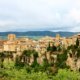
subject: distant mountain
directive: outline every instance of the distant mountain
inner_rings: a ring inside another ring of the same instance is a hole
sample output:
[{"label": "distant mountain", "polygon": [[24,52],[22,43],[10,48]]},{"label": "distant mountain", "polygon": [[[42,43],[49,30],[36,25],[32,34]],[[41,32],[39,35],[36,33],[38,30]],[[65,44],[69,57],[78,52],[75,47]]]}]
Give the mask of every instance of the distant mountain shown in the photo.
[{"label": "distant mountain", "polygon": [[0,36],[7,36],[9,34],[16,34],[16,36],[50,36],[55,37],[57,33],[58,34],[59,34],[63,37],[67,37],[77,34],[79,32],[58,32],[46,31],[29,31],[25,32],[0,32]]}]

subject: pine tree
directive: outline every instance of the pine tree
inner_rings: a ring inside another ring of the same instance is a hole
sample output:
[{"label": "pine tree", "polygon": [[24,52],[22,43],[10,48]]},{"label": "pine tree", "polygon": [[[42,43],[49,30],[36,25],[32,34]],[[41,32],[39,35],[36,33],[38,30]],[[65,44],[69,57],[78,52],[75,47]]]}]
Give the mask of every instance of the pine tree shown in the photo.
[{"label": "pine tree", "polygon": [[77,48],[79,45],[79,39],[77,37],[76,44]]},{"label": "pine tree", "polygon": [[50,43],[49,42],[47,49],[47,51],[50,51],[51,49]]}]

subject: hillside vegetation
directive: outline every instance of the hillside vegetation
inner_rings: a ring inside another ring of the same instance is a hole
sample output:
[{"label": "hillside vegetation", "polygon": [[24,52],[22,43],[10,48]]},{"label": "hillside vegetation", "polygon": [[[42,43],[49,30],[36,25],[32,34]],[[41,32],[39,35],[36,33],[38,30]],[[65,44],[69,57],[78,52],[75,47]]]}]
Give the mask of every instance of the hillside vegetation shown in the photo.
[{"label": "hillside vegetation", "polygon": [[[0,55],[0,80],[80,80],[80,46],[79,41],[77,38],[76,43],[77,44],[69,46],[66,50],[64,47],[58,46],[57,47],[53,45],[54,46],[50,46],[50,43],[49,46],[47,48],[47,52],[43,54],[42,58],[44,56],[43,61],[40,65],[37,60],[38,58],[38,53],[34,50],[24,50],[21,56],[17,56],[15,62],[13,59],[12,53],[8,52],[5,55],[5,52],[1,52]],[[33,56],[33,60],[34,59],[32,63],[30,65],[30,60],[31,56]],[[56,55],[57,57],[55,58],[52,56]],[[49,59],[48,60],[47,55],[49,55]]]}]

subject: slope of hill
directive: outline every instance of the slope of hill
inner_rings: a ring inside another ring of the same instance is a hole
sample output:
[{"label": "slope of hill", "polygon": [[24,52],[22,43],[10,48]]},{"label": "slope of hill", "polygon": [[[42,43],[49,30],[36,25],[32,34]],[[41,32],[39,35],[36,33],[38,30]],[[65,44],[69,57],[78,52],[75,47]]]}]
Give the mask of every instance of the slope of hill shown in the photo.
[{"label": "slope of hill", "polygon": [[63,37],[67,37],[77,34],[79,32],[57,32],[45,31],[29,31],[25,32],[0,32],[0,36],[7,36],[9,34],[16,34],[18,36],[50,36],[55,37],[57,33],[58,34],[59,34]]}]

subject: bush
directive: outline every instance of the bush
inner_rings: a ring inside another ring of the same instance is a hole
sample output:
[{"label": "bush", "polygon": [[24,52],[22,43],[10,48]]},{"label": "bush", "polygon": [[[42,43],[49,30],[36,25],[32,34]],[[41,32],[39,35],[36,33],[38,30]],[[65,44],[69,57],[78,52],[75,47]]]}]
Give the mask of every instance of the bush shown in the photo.
[{"label": "bush", "polygon": [[[49,79],[46,73],[44,72],[34,72],[32,71],[31,73],[27,73],[26,69],[24,68],[22,69],[18,69],[20,70],[14,69],[7,69],[0,72],[2,75],[1,76],[6,80],[49,80]],[[2,73],[3,72],[5,73]],[[0,78],[0,80],[1,80],[1,79]]]},{"label": "bush", "polygon": [[78,72],[71,71],[68,69],[59,69],[57,74],[55,74],[57,75],[53,77],[53,80],[80,80],[80,73]]}]

